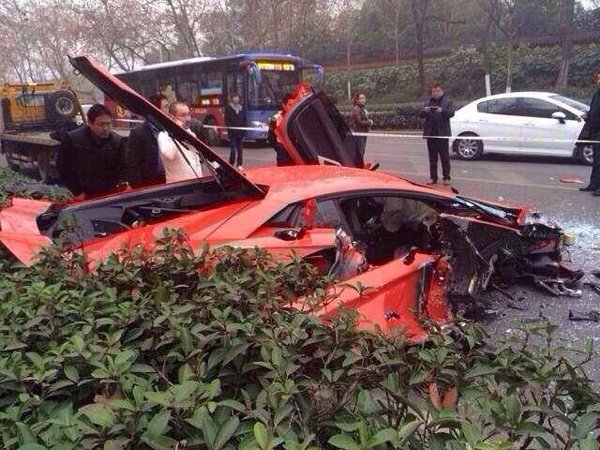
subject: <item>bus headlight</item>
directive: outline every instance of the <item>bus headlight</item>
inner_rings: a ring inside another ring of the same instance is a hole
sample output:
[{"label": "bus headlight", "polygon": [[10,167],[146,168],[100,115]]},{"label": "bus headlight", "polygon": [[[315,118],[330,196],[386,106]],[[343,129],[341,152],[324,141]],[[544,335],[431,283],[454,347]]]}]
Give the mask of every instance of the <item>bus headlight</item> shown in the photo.
[{"label": "bus headlight", "polygon": [[251,121],[251,127],[254,128],[260,129],[262,131],[268,131],[268,126],[265,122],[259,121]]}]

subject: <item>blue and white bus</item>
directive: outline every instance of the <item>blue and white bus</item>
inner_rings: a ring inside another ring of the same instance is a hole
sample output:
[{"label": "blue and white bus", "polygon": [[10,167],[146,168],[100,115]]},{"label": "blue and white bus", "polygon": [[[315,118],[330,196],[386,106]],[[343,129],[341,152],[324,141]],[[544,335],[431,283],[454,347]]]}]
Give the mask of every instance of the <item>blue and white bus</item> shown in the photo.
[{"label": "blue and white bus", "polygon": [[[246,133],[246,139],[264,141],[268,136],[268,125],[270,118],[278,111],[282,99],[291,92],[303,77],[314,77],[312,82],[321,83],[324,72],[320,66],[306,63],[299,57],[269,53],[249,53],[223,57],[200,57],[149,65],[130,72],[119,73],[115,75],[147,98],[161,92],[171,102],[176,100],[188,103],[194,117],[205,125],[224,126],[224,107],[230,94],[236,92],[240,94],[242,103],[247,109],[247,127],[254,129]],[[209,144],[214,145],[227,138],[227,131],[222,129],[206,128],[205,137]],[[122,110],[116,107],[117,117]],[[110,102],[107,98],[106,102],[111,107]]]}]

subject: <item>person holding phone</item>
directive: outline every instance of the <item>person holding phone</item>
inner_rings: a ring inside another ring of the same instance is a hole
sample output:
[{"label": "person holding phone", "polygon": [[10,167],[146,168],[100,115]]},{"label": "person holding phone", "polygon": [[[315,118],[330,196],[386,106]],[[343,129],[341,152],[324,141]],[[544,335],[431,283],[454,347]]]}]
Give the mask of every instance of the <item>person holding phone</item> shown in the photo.
[{"label": "person holding phone", "polygon": [[424,130],[424,136],[427,141],[430,167],[430,179],[427,185],[433,185],[438,183],[438,156],[441,161],[443,180],[443,185],[450,185],[450,172],[449,137],[451,136],[450,119],[454,114],[454,111],[452,103],[444,92],[440,83],[432,83],[429,94],[423,102],[419,116],[425,119]]}]

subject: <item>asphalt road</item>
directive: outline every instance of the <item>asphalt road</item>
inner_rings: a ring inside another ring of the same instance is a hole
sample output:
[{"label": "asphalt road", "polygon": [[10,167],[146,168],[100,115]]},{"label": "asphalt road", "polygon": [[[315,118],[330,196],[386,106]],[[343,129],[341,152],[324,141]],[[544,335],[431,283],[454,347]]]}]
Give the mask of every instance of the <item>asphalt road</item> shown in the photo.
[{"label": "asphalt road", "polygon": [[[565,228],[577,234],[578,240],[575,246],[571,248],[570,255],[573,265],[583,268],[587,272],[585,280],[600,283],[599,279],[590,274],[590,270],[600,270],[600,198],[587,193],[578,192],[578,188],[587,184],[591,168],[570,159],[493,155],[487,155],[480,161],[463,161],[451,156],[453,186],[464,194],[497,201],[530,205],[556,220]],[[506,291],[515,298],[511,301],[497,291],[487,293],[482,297],[481,317],[490,333],[496,336],[512,333],[523,320],[546,317],[560,326],[559,335],[567,345],[581,346],[585,338],[590,337],[600,349],[600,323],[588,322],[573,322],[568,319],[569,310],[587,312],[600,309],[600,295],[587,288],[583,289],[580,298],[554,297],[531,286],[524,284],[510,287]],[[366,159],[381,163],[381,169],[395,172],[412,181],[425,182],[429,179],[427,152],[422,139],[409,139],[368,137]],[[258,147],[249,143],[244,153],[244,166],[274,164],[274,153],[272,149]],[[595,358],[590,367],[590,373],[596,381],[600,382],[600,358]],[[564,183],[560,179],[578,179],[581,183]],[[228,148],[218,148],[223,157],[228,154]]]}]

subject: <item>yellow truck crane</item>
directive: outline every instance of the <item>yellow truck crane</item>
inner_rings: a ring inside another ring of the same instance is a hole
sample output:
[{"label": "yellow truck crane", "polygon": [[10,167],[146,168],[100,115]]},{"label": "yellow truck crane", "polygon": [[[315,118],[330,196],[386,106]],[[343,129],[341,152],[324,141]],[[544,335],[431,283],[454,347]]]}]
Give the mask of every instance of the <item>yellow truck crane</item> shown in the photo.
[{"label": "yellow truck crane", "polygon": [[15,170],[36,170],[41,180],[47,183],[55,181],[59,178],[55,165],[55,160],[60,143],[50,137],[50,133],[68,122],[84,123],[84,115],[76,94],[63,82],[52,82],[13,84],[4,84],[0,93],[0,151],[4,154],[9,166]]}]

